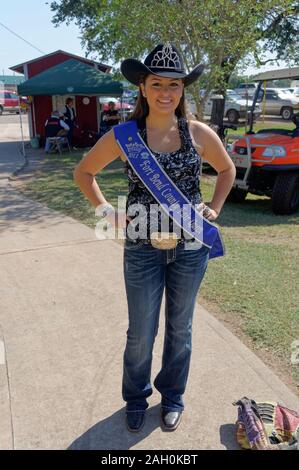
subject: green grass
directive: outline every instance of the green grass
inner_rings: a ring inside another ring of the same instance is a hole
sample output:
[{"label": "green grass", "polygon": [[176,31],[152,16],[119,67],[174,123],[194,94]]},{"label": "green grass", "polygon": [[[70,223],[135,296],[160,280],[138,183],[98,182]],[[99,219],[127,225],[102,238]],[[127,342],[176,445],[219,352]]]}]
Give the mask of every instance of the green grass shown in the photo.
[{"label": "green grass", "polygon": [[[94,214],[95,211],[89,202],[74,183],[73,178],[73,171],[75,166],[82,159],[82,153],[74,153],[70,155],[65,154],[61,156],[51,155],[46,155],[44,159],[43,171],[38,173],[35,180],[33,180],[21,190],[28,196],[45,204],[52,209],[59,211],[80,221],[91,227],[95,226],[97,220]],[[126,195],[127,191],[127,184],[125,176],[123,172],[123,164],[119,158],[97,176],[97,181],[107,200],[113,204],[117,205],[117,196]]]},{"label": "green grass", "polygon": [[[265,121],[265,122],[259,120],[255,124],[254,122],[253,131],[256,132],[262,129],[272,128],[287,129],[291,130],[295,128],[295,126],[292,122],[288,121],[284,122],[269,122]],[[245,127],[244,125],[239,127],[235,130],[229,129],[228,134],[244,134],[245,132]],[[250,126],[246,126],[246,131],[248,131]]]},{"label": "green grass", "polygon": [[[274,357],[281,359],[297,382],[299,381],[299,366],[290,366],[291,342],[299,339],[299,315],[298,292],[299,270],[299,213],[288,216],[277,216],[272,213],[270,199],[249,194],[243,204],[234,204],[226,203],[217,221],[221,228],[227,252],[224,258],[211,261],[202,285],[202,294],[208,302],[214,303],[234,324],[238,323],[244,333],[249,336],[257,348],[271,351]],[[206,183],[202,185],[204,198],[210,200],[213,193],[213,185]]]},{"label": "green grass", "polygon": [[290,359],[290,349],[292,341],[299,338],[299,325],[297,295],[298,273],[298,256],[294,250],[288,250],[283,246],[275,246],[268,244],[228,237],[224,236],[227,253],[224,259],[209,263],[209,267],[202,286],[202,292],[208,301],[216,302],[222,311],[231,316],[238,316],[243,331],[251,337],[258,347],[263,347],[272,349],[276,356],[281,358],[287,363]]},{"label": "green grass", "polygon": [[[232,204],[226,203],[217,221],[220,226],[227,252],[225,257],[211,261],[202,285],[201,294],[210,304],[214,304],[227,318],[233,320],[261,351],[265,349],[271,352],[273,357],[281,360],[295,380],[299,381],[299,366],[290,366],[291,342],[299,339],[299,317],[298,294],[299,268],[299,213],[288,216],[275,216],[271,211],[270,198],[249,195],[243,204]],[[43,171],[24,188],[26,195],[44,203],[51,208],[70,216],[92,227],[96,224],[93,208],[74,184],[72,173],[75,165],[82,158],[81,153],[56,157],[51,155],[46,157]],[[107,200],[113,204],[117,205],[117,195],[127,195],[127,180],[123,170],[123,162],[117,159],[97,176],[97,181]],[[211,200],[214,187],[214,181],[203,177],[201,187],[205,202]]]}]

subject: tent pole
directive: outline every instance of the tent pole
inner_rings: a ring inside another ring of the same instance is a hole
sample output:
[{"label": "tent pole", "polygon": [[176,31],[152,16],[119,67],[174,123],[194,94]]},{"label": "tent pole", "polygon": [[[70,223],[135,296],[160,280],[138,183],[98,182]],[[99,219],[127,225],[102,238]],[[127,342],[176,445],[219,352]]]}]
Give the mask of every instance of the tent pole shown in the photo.
[{"label": "tent pole", "polygon": [[25,158],[26,155],[24,139],[23,128],[22,122],[21,109],[20,100],[20,96],[18,96],[18,107],[19,111],[20,127],[21,131],[22,147],[22,154]]}]

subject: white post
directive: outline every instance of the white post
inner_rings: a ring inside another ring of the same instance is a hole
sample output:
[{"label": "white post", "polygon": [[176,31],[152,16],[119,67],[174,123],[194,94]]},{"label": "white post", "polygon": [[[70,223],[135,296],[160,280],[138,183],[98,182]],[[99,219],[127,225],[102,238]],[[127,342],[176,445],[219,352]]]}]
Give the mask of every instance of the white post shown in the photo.
[{"label": "white post", "polygon": [[22,147],[22,153],[25,158],[26,155],[24,139],[23,131],[22,118],[21,111],[20,100],[20,96],[18,96],[18,107],[19,111],[20,127],[21,131]]},{"label": "white post", "polygon": [[[27,113],[28,117],[29,133],[30,139],[34,137],[33,122],[33,101],[28,108]],[[27,80],[29,79],[28,70],[28,65],[26,64],[24,64],[24,72],[25,80]]]}]

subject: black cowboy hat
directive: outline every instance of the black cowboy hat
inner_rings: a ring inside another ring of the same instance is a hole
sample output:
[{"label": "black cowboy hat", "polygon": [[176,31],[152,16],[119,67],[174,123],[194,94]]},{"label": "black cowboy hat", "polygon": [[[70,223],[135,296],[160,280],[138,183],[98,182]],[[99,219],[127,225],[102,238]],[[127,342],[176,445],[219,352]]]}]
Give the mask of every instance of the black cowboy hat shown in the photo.
[{"label": "black cowboy hat", "polygon": [[199,78],[203,71],[205,65],[199,64],[188,74],[186,73],[181,56],[177,48],[168,42],[167,43],[158,45],[146,58],[143,63],[135,59],[126,59],[121,64],[121,71],[127,80],[135,85],[139,86],[141,74],[152,74],[164,77],[173,78],[182,78],[185,87],[189,85]]}]

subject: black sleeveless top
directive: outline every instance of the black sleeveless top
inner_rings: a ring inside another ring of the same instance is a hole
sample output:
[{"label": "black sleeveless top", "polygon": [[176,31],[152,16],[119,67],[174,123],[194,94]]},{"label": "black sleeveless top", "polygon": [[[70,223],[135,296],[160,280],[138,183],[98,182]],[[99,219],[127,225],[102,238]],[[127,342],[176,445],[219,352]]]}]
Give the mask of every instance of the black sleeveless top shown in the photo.
[{"label": "black sleeveless top", "polygon": [[[181,147],[179,150],[170,152],[152,152],[161,166],[178,188],[188,199],[195,206],[202,201],[200,185],[201,158],[198,154],[192,142],[186,118],[178,118],[178,126],[181,142]],[[158,217],[158,229],[152,229],[150,225],[149,213],[151,204],[158,204],[156,200],[143,184],[143,183],[126,160],[124,170],[128,177],[129,189],[126,205],[127,215],[132,219],[138,215],[138,220],[144,222],[147,229],[146,237],[144,234],[135,240],[131,239],[126,230],[126,237],[129,241],[148,243],[150,240],[150,235],[151,231],[161,231],[161,212],[163,213],[163,218],[168,218],[162,211],[157,211]],[[141,121],[137,121],[137,125],[141,136],[147,145],[147,140],[145,118]],[[143,204],[146,212],[137,212],[132,215],[128,212],[129,207],[139,203]],[[167,231],[173,232],[173,221],[169,218],[169,230],[167,225]],[[180,243],[184,241],[184,234],[181,229]]]}]

